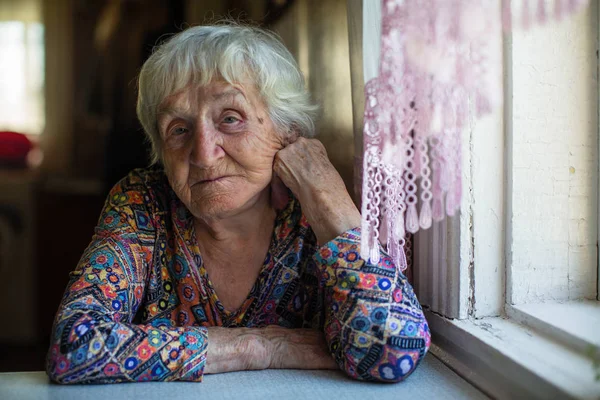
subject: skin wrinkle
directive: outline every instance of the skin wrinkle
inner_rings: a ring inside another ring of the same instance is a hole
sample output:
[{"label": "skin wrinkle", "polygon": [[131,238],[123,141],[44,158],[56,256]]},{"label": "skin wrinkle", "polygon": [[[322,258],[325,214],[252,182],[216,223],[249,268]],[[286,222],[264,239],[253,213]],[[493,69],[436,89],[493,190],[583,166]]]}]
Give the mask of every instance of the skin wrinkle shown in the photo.
[{"label": "skin wrinkle", "polygon": [[[159,127],[162,139],[164,140],[166,136],[166,126],[168,122],[174,119],[181,119],[191,123],[198,117],[191,111],[201,103],[201,99],[199,97],[194,104],[189,100],[193,99],[193,96],[189,96],[187,107],[176,106],[173,104],[182,94],[191,90],[190,88],[169,97],[163,109],[159,114]],[[241,109],[245,109],[245,103],[236,100],[236,96],[243,96],[245,101],[248,102],[243,92],[238,89],[234,90],[228,90],[223,93],[217,93],[212,95],[213,101],[217,104],[228,104],[228,100],[233,106]],[[200,96],[201,90],[198,90]]]},{"label": "skin wrinkle", "polygon": [[167,177],[176,194],[193,215],[196,239],[215,290],[226,309],[235,311],[243,302],[257,278],[269,247],[276,214],[270,202],[270,186],[273,176],[273,164],[276,153],[283,148],[284,142],[267,115],[266,108],[253,85],[231,85],[221,80],[202,87],[190,88],[169,98],[164,104],[159,123],[161,137],[163,141],[163,158]]},{"label": "skin wrinkle", "polygon": [[[209,155],[219,160],[209,160],[210,165],[198,165],[189,167],[189,171],[179,173],[188,173],[191,177],[223,174],[228,173],[240,176],[253,183],[260,181],[262,190],[268,186],[272,169],[272,160],[275,153],[284,146],[276,136],[272,123],[268,128],[266,136],[256,129],[256,122],[260,117],[255,116],[264,106],[259,104],[253,108],[260,110],[255,113],[248,109],[247,99],[242,88],[235,88],[242,95],[244,102],[240,99],[227,103],[202,102],[203,89],[199,90],[196,98],[189,96],[174,107],[174,99],[170,99],[169,108],[179,111],[185,110],[188,115],[193,110],[202,108],[202,120],[208,119],[206,108],[215,113],[221,112],[219,108],[227,106],[241,110],[240,114],[247,119],[240,131],[223,133],[209,126],[198,127],[191,125],[195,129],[201,128],[207,130],[205,137],[201,139],[206,141],[206,145],[212,147],[215,152]],[[199,209],[202,205],[196,204],[208,200],[204,197],[192,202],[191,190],[186,190],[186,185],[181,178],[175,178],[174,165],[180,166],[191,156],[182,150],[177,152],[176,163],[168,161],[173,159],[171,153],[166,128],[167,122],[161,118],[161,137],[165,139],[163,155],[168,174],[173,181],[176,192],[197,218],[210,217],[206,212]],[[213,93],[213,97],[220,98],[230,97],[220,93]],[[248,160],[244,152],[252,156],[252,161]],[[222,93],[232,92],[229,87]],[[224,82],[217,85],[228,87]],[[259,103],[255,97],[253,103]],[[257,166],[251,169],[250,164]],[[181,93],[175,99],[181,98]],[[224,150],[222,155],[219,150]],[[194,141],[193,145],[198,146]],[[206,104],[211,104],[209,108]]]}]

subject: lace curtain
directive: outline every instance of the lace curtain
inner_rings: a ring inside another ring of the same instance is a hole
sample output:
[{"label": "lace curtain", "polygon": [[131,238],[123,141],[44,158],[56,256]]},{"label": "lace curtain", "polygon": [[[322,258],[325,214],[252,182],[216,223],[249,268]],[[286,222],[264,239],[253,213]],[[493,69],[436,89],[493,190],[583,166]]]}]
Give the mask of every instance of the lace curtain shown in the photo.
[{"label": "lace curtain", "polygon": [[502,53],[499,44],[503,30],[518,28],[527,29],[531,24],[560,19],[586,5],[588,0],[434,0],[381,0],[381,32],[378,76],[366,82],[363,136],[364,146],[362,188],[362,257],[376,263],[380,258],[378,242],[384,244],[398,266],[403,270],[407,268],[406,238],[420,229],[428,229],[433,223],[457,212],[461,201],[461,133],[471,117],[479,118],[502,105]]}]

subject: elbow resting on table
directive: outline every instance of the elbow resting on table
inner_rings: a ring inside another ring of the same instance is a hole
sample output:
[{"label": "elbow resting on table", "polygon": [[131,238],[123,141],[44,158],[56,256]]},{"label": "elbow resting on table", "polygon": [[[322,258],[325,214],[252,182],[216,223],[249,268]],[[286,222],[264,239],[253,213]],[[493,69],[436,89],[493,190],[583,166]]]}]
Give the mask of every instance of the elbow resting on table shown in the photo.
[{"label": "elbow resting on table", "polygon": [[59,345],[52,345],[50,349],[46,358],[45,365],[46,374],[52,382],[59,384],[63,384],[70,383],[65,381],[63,373],[67,366],[68,360],[67,356],[60,354]]},{"label": "elbow resting on table", "polygon": [[51,381],[58,384],[62,384],[67,383],[61,377],[58,366],[59,361],[59,357],[52,353],[52,348],[46,358],[45,365],[45,369],[47,375]]},{"label": "elbow resting on table", "polygon": [[[61,343],[63,339],[58,343],[54,342],[50,347],[46,360],[45,368],[48,376],[51,381],[58,384],[98,383],[107,383],[110,381],[106,375],[100,374],[97,379],[91,379],[86,374],[76,377],[67,372],[72,369],[72,361],[76,356],[75,351],[70,351],[60,350],[67,344]],[[97,360],[108,359],[109,351],[104,345],[94,357]]]},{"label": "elbow resting on table", "polygon": [[[115,383],[127,380],[118,374],[111,374],[116,372],[110,367],[112,351],[106,344],[109,340],[109,334],[103,333],[107,325],[88,326],[84,333],[83,328],[79,328],[80,337],[72,343],[64,331],[66,329],[64,325],[56,331],[52,331],[52,341],[46,359],[45,370],[51,381],[60,384],[101,383]],[[93,370],[82,368],[80,373],[75,371],[86,364],[89,368],[93,364]],[[93,344],[85,345],[93,338],[101,338]],[[94,349],[93,354],[87,346],[94,345],[100,347]],[[83,313],[80,315],[88,315],[87,313]]]},{"label": "elbow resting on table", "polygon": [[[367,350],[361,349],[351,343],[342,354],[338,364],[343,371],[351,378],[359,380],[394,383],[403,381],[414,372],[425,356],[430,346],[430,333],[427,323],[424,319],[421,323],[416,324],[416,331],[413,336],[397,335],[383,335],[388,339],[384,341],[373,341]],[[357,354],[362,354],[362,357],[357,357]]]}]

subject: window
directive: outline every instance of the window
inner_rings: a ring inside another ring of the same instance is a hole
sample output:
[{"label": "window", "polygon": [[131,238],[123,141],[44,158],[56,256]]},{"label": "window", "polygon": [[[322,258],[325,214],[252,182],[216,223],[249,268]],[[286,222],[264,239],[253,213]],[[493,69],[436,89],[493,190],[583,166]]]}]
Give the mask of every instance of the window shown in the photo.
[{"label": "window", "polygon": [[598,329],[600,322],[598,244],[599,120],[598,52],[600,35],[598,2],[591,1],[587,9],[562,21],[532,28],[528,31],[516,31],[504,38],[504,78],[505,106],[503,111],[473,122],[473,128],[463,134],[463,201],[460,215],[434,225],[431,230],[418,233],[415,238],[415,287],[422,303],[429,310],[428,317],[434,336],[432,352],[493,397],[540,397],[597,398],[600,393],[600,336]]},{"label": "window", "polygon": [[512,44],[512,144],[509,156],[512,179],[508,202],[511,206],[508,214],[507,245],[510,249],[507,259],[507,300],[509,314],[531,325],[532,319],[562,333],[575,348],[600,347],[600,337],[593,328],[600,325],[600,304],[598,300],[598,131],[598,21],[595,6],[563,23],[534,29],[530,32],[514,34]]},{"label": "window", "polygon": [[506,300],[511,304],[523,304],[557,300],[561,301],[597,298],[598,180],[598,88],[597,73],[598,61],[596,57],[598,28],[589,10],[560,23],[535,28],[527,32],[515,32],[512,41],[512,145],[510,151],[511,184],[508,202],[512,205],[508,215],[511,225],[507,245],[511,247],[509,278],[510,297]]},{"label": "window", "polygon": [[44,27],[40,22],[39,2],[31,0],[7,3],[4,8],[0,7],[0,64],[0,130],[10,130],[33,135],[40,135],[44,129],[45,122],[44,99]]}]

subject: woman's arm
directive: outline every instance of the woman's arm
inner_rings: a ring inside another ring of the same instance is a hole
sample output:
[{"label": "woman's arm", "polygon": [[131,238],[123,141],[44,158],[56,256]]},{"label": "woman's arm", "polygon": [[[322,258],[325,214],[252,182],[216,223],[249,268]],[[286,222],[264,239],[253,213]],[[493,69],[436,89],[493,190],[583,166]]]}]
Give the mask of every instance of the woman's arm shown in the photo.
[{"label": "woman's arm", "polygon": [[[48,375],[53,381],[61,383],[103,383],[129,381],[168,380],[201,380],[207,354],[207,329],[198,327],[156,327],[149,324],[139,325],[131,323],[141,304],[145,290],[147,274],[155,256],[156,231],[153,226],[152,213],[146,204],[149,194],[142,190],[144,178],[132,173],[112,190],[101,215],[92,241],[84,253],[68,284],[54,322],[46,367]],[[144,224],[144,230],[138,229],[138,224]]]},{"label": "woman's arm", "polygon": [[430,346],[430,333],[420,305],[410,285],[404,276],[385,253],[378,264],[370,264],[360,258],[360,231],[361,217],[345,188],[343,181],[328,159],[324,147],[318,140],[300,138],[277,153],[274,170],[281,180],[294,194],[300,202],[302,210],[322,247],[317,252],[314,258],[315,268],[319,271],[324,292],[325,336],[331,352],[340,368],[356,379],[396,382],[405,378],[414,370]]},{"label": "woman's arm", "polygon": [[391,258],[384,253],[379,263],[375,265],[365,262],[360,256],[360,230],[354,229],[344,233],[320,248],[315,255],[315,261],[321,274],[324,290],[325,334],[328,345],[340,368],[352,377],[365,380],[395,382],[401,381],[414,371],[425,355],[430,345],[430,332],[421,308],[412,288],[405,277],[394,264]]},{"label": "woman's arm", "polygon": [[[274,166],[274,171],[281,183],[291,190],[300,203],[302,210],[317,238],[318,243],[324,244],[346,231],[361,225],[361,216],[349,195],[342,179],[329,160],[325,148],[319,140],[299,137],[296,141],[278,152],[275,157]],[[271,190],[277,192],[282,192],[281,188],[276,187]]]},{"label": "woman's arm", "polygon": [[[205,328],[167,328],[133,324],[132,320],[138,309],[144,288],[143,271],[145,267],[134,262],[144,260],[144,254],[140,247],[132,243],[127,243],[121,238],[96,238],[85,253],[76,271],[71,274],[71,280],[55,318],[46,367],[49,378],[58,383],[113,383],[127,381],[172,380],[200,380],[206,360],[206,340],[207,332]],[[130,259],[125,259],[125,254],[137,254]],[[133,274],[126,272],[127,267],[132,267]]]}]

